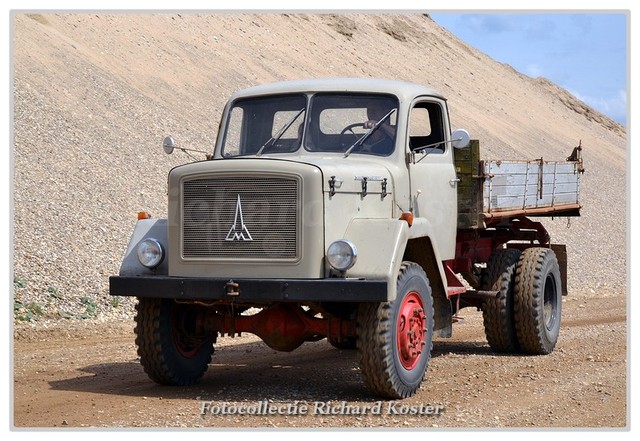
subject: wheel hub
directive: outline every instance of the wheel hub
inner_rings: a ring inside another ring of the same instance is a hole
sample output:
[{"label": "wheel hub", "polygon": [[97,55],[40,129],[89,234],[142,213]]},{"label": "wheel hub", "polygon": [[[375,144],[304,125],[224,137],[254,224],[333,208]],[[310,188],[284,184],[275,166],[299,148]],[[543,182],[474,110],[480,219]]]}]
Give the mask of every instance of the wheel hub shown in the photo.
[{"label": "wheel hub", "polygon": [[399,358],[404,368],[410,370],[416,366],[424,350],[426,343],[426,317],[420,297],[417,292],[411,292],[404,298],[400,307],[397,324],[397,345]]},{"label": "wheel hub", "polygon": [[548,330],[551,330],[555,322],[556,318],[556,310],[557,294],[555,287],[556,287],[554,279],[550,274],[545,281],[544,290],[543,317],[544,322],[545,326]]},{"label": "wheel hub", "polygon": [[171,330],[175,348],[182,357],[190,359],[196,357],[203,344],[207,342],[207,337],[198,326],[197,315],[193,309],[183,305],[174,305],[171,317]]}]

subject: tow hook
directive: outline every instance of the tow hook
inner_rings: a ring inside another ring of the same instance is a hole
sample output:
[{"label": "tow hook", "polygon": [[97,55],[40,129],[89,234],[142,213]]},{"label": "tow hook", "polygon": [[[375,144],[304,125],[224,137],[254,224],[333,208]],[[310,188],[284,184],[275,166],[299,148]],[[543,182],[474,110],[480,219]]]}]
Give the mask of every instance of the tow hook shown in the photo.
[{"label": "tow hook", "polygon": [[231,279],[226,283],[225,287],[226,295],[229,296],[239,296],[240,292],[239,284],[235,282]]}]

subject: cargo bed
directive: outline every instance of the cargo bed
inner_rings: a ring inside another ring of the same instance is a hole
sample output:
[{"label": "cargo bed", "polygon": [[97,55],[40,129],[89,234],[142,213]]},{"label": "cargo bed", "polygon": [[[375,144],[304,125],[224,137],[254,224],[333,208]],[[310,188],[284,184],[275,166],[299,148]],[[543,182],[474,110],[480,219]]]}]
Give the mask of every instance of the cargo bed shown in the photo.
[{"label": "cargo bed", "polygon": [[479,141],[473,139],[468,149],[455,149],[455,162],[456,172],[460,181],[458,187],[458,229],[483,228],[488,220],[520,216],[579,216],[581,206],[579,201],[580,179],[584,170],[581,155],[581,146],[576,147],[566,161],[546,161],[542,158],[528,161],[516,160],[480,160]]}]

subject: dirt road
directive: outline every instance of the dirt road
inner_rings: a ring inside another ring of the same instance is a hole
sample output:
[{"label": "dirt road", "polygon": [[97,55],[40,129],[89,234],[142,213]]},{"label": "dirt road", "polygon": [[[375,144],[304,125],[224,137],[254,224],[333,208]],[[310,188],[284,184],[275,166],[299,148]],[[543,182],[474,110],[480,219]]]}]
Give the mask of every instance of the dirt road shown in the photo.
[{"label": "dirt road", "polygon": [[468,309],[461,311],[465,321],[454,325],[454,339],[436,339],[426,380],[417,395],[403,401],[381,402],[368,394],[360,377],[356,352],[333,349],[325,340],[307,344],[292,353],[275,352],[249,334],[233,339],[220,339],[209,370],[198,384],[184,388],[160,387],[149,380],[138,362],[131,323],[69,322],[42,330],[20,325],[15,328],[14,351],[13,425],[17,428],[50,427],[94,427],[99,428],[134,427],[355,428],[379,427],[444,428],[458,427],[471,428],[505,427],[512,428],[624,428],[627,424],[627,312],[625,295],[599,291],[575,294],[565,299],[561,334],[555,352],[548,356],[508,356],[492,353],[484,339],[481,313]]}]

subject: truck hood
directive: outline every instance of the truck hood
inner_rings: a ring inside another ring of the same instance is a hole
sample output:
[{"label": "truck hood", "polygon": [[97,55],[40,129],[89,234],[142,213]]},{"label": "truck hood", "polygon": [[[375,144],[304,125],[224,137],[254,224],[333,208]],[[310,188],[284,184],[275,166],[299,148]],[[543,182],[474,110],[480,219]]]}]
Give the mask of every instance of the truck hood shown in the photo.
[{"label": "truck hood", "polygon": [[[239,169],[243,168],[241,164],[246,161],[247,168],[255,171],[257,162],[264,164],[268,161],[287,162],[310,165],[320,170],[322,174],[323,192],[331,192],[332,180],[335,193],[362,193],[363,187],[363,178],[366,178],[366,184],[367,194],[381,194],[386,178],[386,192],[393,195],[395,183],[393,177],[395,173],[401,173],[401,170],[394,170],[395,166],[386,158],[358,155],[354,155],[344,158],[340,155],[324,156],[297,156],[293,158],[283,157],[269,157],[265,155],[259,159],[254,156],[214,160],[214,169],[223,169],[230,168]],[[201,168],[192,164],[185,164],[178,168]],[[198,164],[212,163],[207,161]],[[221,168],[222,163],[228,163]]]},{"label": "truck hood", "polygon": [[358,155],[346,158],[338,157],[304,158],[303,162],[313,165],[320,169],[323,175],[323,187],[325,192],[332,192],[331,186],[336,194],[343,193],[362,193],[366,184],[366,194],[382,194],[385,190],[388,194],[393,194],[394,183],[392,170],[390,170],[388,163],[383,159],[363,157]]}]

